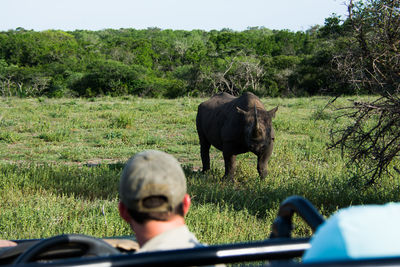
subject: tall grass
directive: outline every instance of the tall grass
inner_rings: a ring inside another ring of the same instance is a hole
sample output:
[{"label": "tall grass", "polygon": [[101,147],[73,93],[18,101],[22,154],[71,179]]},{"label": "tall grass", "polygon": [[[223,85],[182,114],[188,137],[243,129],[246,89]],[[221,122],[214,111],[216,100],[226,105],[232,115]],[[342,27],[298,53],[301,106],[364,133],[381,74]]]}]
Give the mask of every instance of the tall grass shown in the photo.
[{"label": "tall grass", "polygon": [[[269,164],[267,179],[259,179],[256,169],[256,157],[250,153],[238,156],[238,165],[235,181],[223,180],[223,161],[221,152],[211,148],[212,169],[206,174],[199,172],[201,165],[195,123],[197,105],[204,99],[184,98],[174,100],[146,99],[133,97],[115,98],[104,97],[90,100],[78,99],[31,99],[3,98],[0,105],[0,238],[14,239],[47,237],[63,233],[80,233],[101,237],[108,236],[131,235],[131,230],[119,217],[117,209],[119,176],[128,157],[144,149],[158,149],[173,154],[181,162],[188,179],[188,189],[192,199],[192,206],[187,218],[188,225],[202,241],[210,244],[267,239],[280,202],[290,195],[300,195],[309,199],[326,216],[344,206],[359,204],[399,201],[399,176],[384,176],[378,184],[367,188],[359,179],[357,169],[347,166],[339,151],[326,150],[334,115],[332,111],[323,108],[329,99],[319,97],[284,99],[279,98],[262,99],[268,109],[278,105],[279,109],[273,122],[276,132],[275,148]],[[310,236],[310,229],[297,217],[294,232],[294,236]],[[344,98],[339,100],[339,104],[346,102]]]}]

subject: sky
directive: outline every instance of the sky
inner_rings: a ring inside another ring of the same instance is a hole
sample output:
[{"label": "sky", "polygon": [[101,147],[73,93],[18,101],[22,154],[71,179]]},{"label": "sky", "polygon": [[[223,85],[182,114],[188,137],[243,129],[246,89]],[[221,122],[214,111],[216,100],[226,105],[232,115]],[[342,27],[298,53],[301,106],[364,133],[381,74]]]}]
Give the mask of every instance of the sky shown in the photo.
[{"label": "sky", "polygon": [[220,30],[226,28],[237,31],[243,31],[250,27],[263,27],[276,30],[305,31],[315,25],[323,25],[325,20],[334,13],[345,18],[347,10],[343,0],[50,0],[49,0],[0,0],[0,32],[20,27],[30,30],[40,31],[52,29],[70,31],[80,29],[93,30],[129,28],[140,29],[146,29],[150,27],[156,27],[161,29],[184,30],[202,29],[207,31],[214,30]]}]

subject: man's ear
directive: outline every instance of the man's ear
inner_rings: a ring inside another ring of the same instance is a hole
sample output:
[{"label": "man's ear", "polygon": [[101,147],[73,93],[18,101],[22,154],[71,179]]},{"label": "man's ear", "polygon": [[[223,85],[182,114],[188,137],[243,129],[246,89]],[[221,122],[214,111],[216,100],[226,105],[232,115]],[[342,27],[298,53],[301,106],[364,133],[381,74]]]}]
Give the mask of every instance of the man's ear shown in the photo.
[{"label": "man's ear", "polygon": [[118,205],[118,208],[121,219],[122,217],[126,222],[130,223],[131,219],[132,220],[127,208],[126,207],[121,201],[120,201]]},{"label": "man's ear", "polygon": [[191,203],[191,199],[189,195],[187,194],[185,194],[182,204],[183,204],[183,208],[184,216],[187,214],[190,208]]}]

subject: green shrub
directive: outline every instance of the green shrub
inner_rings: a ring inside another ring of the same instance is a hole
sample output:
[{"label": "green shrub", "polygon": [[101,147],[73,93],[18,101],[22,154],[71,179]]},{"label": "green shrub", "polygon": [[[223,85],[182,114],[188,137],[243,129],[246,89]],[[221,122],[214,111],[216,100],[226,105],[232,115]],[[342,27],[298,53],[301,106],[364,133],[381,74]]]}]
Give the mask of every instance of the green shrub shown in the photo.
[{"label": "green shrub", "polygon": [[11,144],[16,142],[20,140],[21,138],[17,133],[5,131],[1,131],[3,132],[0,132],[0,141],[5,141],[3,142],[9,143]]},{"label": "green shrub", "polygon": [[113,118],[112,117],[111,126],[113,128],[128,128],[132,127],[134,120],[134,116],[133,118],[132,114],[126,113],[120,113],[119,115]]},{"label": "green shrub", "polygon": [[54,131],[50,131],[42,133],[37,137],[47,142],[59,142],[67,140],[70,136],[70,130],[66,129],[58,129]]}]

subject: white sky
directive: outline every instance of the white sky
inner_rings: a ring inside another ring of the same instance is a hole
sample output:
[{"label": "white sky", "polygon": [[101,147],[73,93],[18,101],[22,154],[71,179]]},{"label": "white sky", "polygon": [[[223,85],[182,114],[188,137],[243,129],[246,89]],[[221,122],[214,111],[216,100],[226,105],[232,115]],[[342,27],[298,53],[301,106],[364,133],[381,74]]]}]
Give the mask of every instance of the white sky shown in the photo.
[{"label": "white sky", "polygon": [[71,30],[81,29],[98,30],[109,28],[115,29],[126,28],[145,29],[149,27],[157,27],[163,29],[183,30],[202,29],[208,31],[213,29],[218,30],[225,28],[240,31],[256,26],[263,26],[270,29],[288,29],[292,31],[304,31],[317,24],[323,25],[325,19],[333,13],[346,17],[346,7],[343,0],[209,0],[64,0],[0,0],[0,32],[21,27],[38,31],[50,29]]}]

